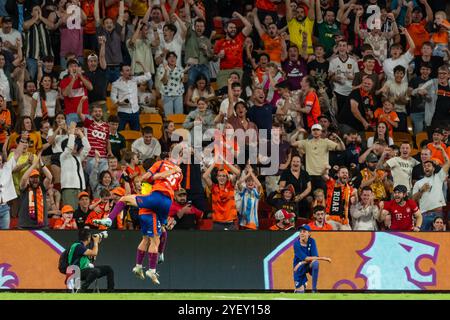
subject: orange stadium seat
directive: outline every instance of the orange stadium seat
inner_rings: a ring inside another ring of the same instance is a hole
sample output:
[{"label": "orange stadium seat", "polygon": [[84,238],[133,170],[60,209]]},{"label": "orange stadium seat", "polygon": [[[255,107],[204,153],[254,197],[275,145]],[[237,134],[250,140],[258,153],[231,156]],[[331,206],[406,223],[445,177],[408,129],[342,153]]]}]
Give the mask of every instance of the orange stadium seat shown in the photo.
[{"label": "orange stadium seat", "polygon": [[163,124],[163,122],[162,118],[160,114],[140,114],[139,117],[140,124],[141,128],[145,127],[148,124]]},{"label": "orange stadium seat", "polygon": [[126,141],[126,146],[128,150],[131,150],[131,146],[132,142],[136,140],[142,136],[141,132],[140,131],[130,130],[122,130],[124,131],[120,131],[120,132],[124,137]]},{"label": "orange stadium seat", "polygon": [[416,146],[420,149],[420,145],[424,140],[428,140],[428,136],[427,132],[419,132],[415,137]]},{"label": "orange stadium seat", "polygon": [[166,117],[167,121],[171,121],[175,123],[174,124],[176,129],[181,128],[185,120],[186,116],[185,114],[171,114]]},{"label": "orange stadium seat", "polygon": [[405,141],[411,143],[413,142],[411,134],[404,132],[394,132],[394,134],[393,139],[395,144],[398,145]]}]

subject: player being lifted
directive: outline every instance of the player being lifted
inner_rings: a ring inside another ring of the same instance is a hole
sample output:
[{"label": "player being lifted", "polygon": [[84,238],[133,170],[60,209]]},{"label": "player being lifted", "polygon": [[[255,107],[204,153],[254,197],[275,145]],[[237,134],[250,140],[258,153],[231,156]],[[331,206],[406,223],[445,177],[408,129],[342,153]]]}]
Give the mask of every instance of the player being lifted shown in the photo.
[{"label": "player being lifted", "polygon": [[[179,166],[178,165],[181,159],[181,152],[177,154],[176,152],[172,151],[167,159],[157,161],[142,178],[143,181],[147,181],[152,184],[152,190],[150,194],[146,195],[128,195],[121,198],[116,204],[107,218],[99,220],[95,220],[95,223],[109,227],[117,216],[127,205],[137,207],[140,209],[147,209],[144,214],[140,213],[140,219],[143,223],[142,230],[144,237],[150,237],[154,239],[152,247],[155,246],[156,250],[149,250],[149,259],[150,265],[146,275],[150,277],[154,283],[159,284],[158,275],[156,272],[156,266],[158,259],[158,245],[161,225],[166,225],[169,211],[171,205],[174,197],[174,191],[178,190],[183,177]],[[140,256],[139,250],[145,253],[147,244],[144,238],[138,248],[138,253]],[[134,273],[139,275],[141,271],[133,269]]]}]

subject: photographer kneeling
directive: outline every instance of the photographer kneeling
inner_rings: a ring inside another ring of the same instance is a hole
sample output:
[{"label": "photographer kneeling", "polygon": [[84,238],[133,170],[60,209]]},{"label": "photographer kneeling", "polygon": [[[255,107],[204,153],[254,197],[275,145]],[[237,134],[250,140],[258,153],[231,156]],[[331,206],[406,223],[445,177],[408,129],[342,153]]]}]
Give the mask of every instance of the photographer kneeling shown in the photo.
[{"label": "photographer kneeling", "polygon": [[109,266],[94,266],[92,262],[93,262],[98,254],[99,247],[99,243],[106,233],[96,234],[91,235],[91,231],[88,229],[81,229],[79,233],[79,245],[75,246],[72,252],[69,253],[69,265],[76,265],[80,267],[81,275],[81,288],[78,292],[86,292],[89,287],[95,280],[107,276],[107,291],[112,292],[114,288],[114,274],[113,269]]}]

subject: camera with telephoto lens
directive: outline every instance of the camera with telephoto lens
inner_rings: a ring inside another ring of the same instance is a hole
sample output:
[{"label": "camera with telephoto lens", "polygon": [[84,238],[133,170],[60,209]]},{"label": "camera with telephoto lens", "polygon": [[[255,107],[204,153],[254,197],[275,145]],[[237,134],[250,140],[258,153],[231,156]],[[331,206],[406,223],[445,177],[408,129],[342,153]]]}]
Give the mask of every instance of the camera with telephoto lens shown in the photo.
[{"label": "camera with telephoto lens", "polygon": [[108,234],[107,231],[103,231],[92,235],[92,237],[100,237],[100,239],[104,239],[108,238]]}]

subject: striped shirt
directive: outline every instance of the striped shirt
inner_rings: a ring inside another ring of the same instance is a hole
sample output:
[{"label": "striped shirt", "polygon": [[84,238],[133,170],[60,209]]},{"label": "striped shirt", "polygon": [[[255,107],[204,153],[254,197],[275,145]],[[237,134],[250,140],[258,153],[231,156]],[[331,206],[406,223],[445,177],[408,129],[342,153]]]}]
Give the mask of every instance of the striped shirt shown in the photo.
[{"label": "striped shirt", "polygon": [[30,28],[25,34],[25,57],[29,58],[38,59],[42,58],[45,56],[53,56],[52,48],[49,33],[44,23],[34,23]]},{"label": "striped shirt", "polygon": [[107,158],[107,147],[109,139],[109,124],[103,121],[97,122],[86,118],[84,122],[84,127],[86,128],[88,141],[91,146],[88,156],[91,157],[95,157],[95,151],[97,150],[100,154],[100,158]]},{"label": "striped shirt", "polygon": [[258,218],[258,205],[260,197],[260,193],[258,192],[257,188],[248,189],[245,186],[243,190],[240,194],[241,198],[241,204],[239,220],[240,220],[240,225],[249,229],[257,230],[259,225]]}]

